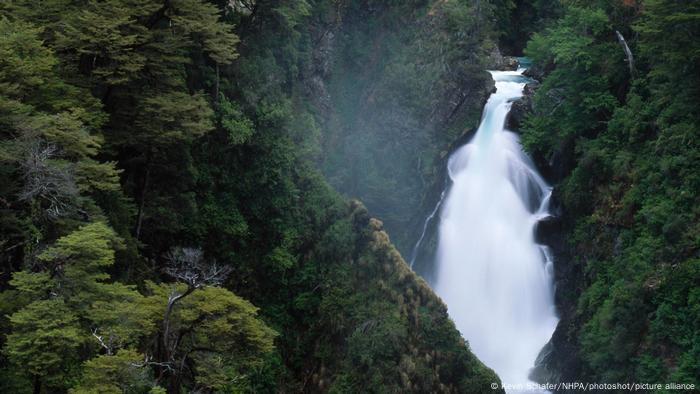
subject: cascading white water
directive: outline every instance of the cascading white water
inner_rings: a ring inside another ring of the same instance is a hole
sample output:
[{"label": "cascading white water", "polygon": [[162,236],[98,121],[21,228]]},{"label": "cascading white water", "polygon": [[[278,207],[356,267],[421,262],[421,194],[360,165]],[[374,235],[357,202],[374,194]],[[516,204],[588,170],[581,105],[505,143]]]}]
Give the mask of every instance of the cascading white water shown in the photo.
[{"label": "cascading white water", "polygon": [[429,223],[434,217],[438,211],[443,201],[445,194],[444,189],[441,194],[440,199],[433,210],[426,219],[423,226],[422,232],[412,251],[411,257],[409,265],[413,269],[415,261],[417,257],[419,249],[424,238],[427,232]]},{"label": "cascading white water", "polygon": [[435,289],[447,304],[450,315],[476,355],[497,373],[504,384],[526,386],[529,382],[528,376],[539,352],[550,338],[558,321],[553,301],[552,264],[547,248],[534,242],[534,227],[537,221],[546,216],[551,189],[536,171],[530,159],[523,152],[517,136],[503,127],[513,100],[521,97],[527,79],[521,75],[524,70],[491,72],[497,88],[486,104],[479,129],[471,141],[453,153],[447,163],[452,185],[442,207],[440,218]]}]

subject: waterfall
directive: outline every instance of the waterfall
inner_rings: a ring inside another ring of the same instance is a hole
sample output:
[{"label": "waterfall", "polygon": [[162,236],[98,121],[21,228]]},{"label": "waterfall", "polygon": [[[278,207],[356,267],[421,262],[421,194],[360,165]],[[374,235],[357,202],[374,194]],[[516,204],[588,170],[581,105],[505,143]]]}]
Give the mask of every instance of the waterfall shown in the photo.
[{"label": "waterfall", "polygon": [[413,269],[415,261],[417,257],[420,247],[427,232],[430,222],[434,217],[438,211],[441,205],[445,195],[445,191],[443,189],[439,200],[432,212],[428,216],[424,222],[422,232],[412,251],[411,257],[409,265]]},{"label": "waterfall", "polygon": [[443,202],[440,217],[435,290],[447,304],[450,315],[476,355],[499,375],[504,385],[529,385],[528,376],[540,351],[550,338],[558,321],[553,301],[552,263],[548,249],[534,240],[534,228],[537,221],[548,215],[548,206],[551,189],[537,172],[529,157],[523,151],[517,135],[503,128],[513,100],[521,97],[527,78],[522,76],[523,68],[516,71],[491,71],[497,89],[486,104],[479,129],[471,141],[454,152],[448,160],[448,171],[452,184]]}]

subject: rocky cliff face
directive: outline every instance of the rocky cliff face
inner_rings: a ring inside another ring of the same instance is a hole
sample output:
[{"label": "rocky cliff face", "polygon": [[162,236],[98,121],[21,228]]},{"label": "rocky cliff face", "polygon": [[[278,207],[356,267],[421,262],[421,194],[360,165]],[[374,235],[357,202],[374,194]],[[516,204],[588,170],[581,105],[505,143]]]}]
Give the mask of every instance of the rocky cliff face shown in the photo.
[{"label": "rocky cliff face", "polygon": [[[582,276],[581,267],[575,260],[574,252],[566,236],[573,225],[573,217],[561,209],[560,196],[560,191],[555,187],[552,197],[551,205],[554,216],[539,223],[536,228],[536,237],[537,241],[550,247],[554,260],[555,302],[560,320],[550,341],[541,352],[536,362],[536,367],[532,373],[532,379],[541,383],[550,382],[564,382],[575,381],[580,375],[581,364],[578,353],[578,347],[569,336],[571,331],[581,324],[576,315],[576,306],[578,298],[582,290],[581,280]],[[551,174],[558,170],[542,166]],[[558,162],[552,162],[554,166],[563,165]]]},{"label": "rocky cliff face", "polygon": [[[542,350],[536,361],[536,366],[530,375],[533,380],[542,383],[575,381],[580,375],[582,366],[578,352],[578,346],[570,335],[583,323],[577,318],[576,309],[578,298],[582,291],[582,276],[581,265],[576,262],[576,250],[566,236],[573,231],[575,215],[563,209],[561,191],[558,185],[573,168],[572,155],[562,151],[556,151],[549,159],[534,153],[533,160],[538,170],[554,188],[550,203],[551,216],[538,223],[535,230],[535,237],[538,242],[550,247],[554,260],[555,303],[560,320],[550,341]],[[526,71],[527,76],[533,78],[533,82],[527,84],[525,88],[523,98],[513,103],[507,122],[511,130],[518,131],[522,126],[528,114],[534,110],[533,97],[540,84],[538,78],[544,78],[541,70],[535,68]]]},{"label": "rocky cliff face", "polygon": [[485,70],[492,64],[508,62],[498,53],[486,24],[478,28],[460,14],[469,11],[467,6],[438,2],[427,8],[418,8],[413,4],[360,6],[348,5],[341,13],[319,18],[314,28],[314,48],[311,65],[305,74],[307,95],[311,100],[321,121],[324,149],[321,166],[332,185],[347,196],[360,198],[372,213],[382,220],[403,255],[408,257],[425,215],[434,203],[433,188],[442,186],[442,168],[451,144],[478,123],[483,103],[494,85]]},{"label": "rocky cliff face", "polygon": [[533,97],[535,92],[539,85],[538,80],[534,80],[526,84],[523,93],[523,97],[513,103],[509,114],[506,121],[506,125],[508,129],[516,131],[519,130],[523,123],[528,112],[530,112],[533,108]]}]

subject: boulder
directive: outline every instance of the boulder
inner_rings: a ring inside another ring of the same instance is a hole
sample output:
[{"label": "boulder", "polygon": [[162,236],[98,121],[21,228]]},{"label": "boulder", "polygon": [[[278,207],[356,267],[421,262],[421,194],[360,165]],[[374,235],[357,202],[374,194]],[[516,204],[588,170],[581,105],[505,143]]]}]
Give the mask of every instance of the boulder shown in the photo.
[{"label": "boulder", "polygon": [[526,69],[523,73],[523,75],[533,79],[539,81],[543,80],[545,74],[545,70],[544,70],[535,64],[532,64],[531,66]]},{"label": "boulder", "polygon": [[497,47],[494,47],[492,51],[489,55],[489,61],[490,65],[489,68],[496,70],[512,71],[517,69],[519,66],[519,62],[516,57],[502,55],[500,51]]},{"label": "boulder", "polygon": [[519,62],[517,58],[510,56],[504,56],[503,59],[503,63],[502,67],[504,70],[508,70],[512,71],[517,70],[519,66]]},{"label": "boulder", "polygon": [[554,216],[550,216],[543,219],[536,224],[535,231],[535,240],[540,243],[546,244],[550,244],[554,240],[561,234],[562,230],[562,225],[561,220]]},{"label": "boulder", "polygon": [[533,108],[533,97],[539,84],[538,82],[533,80],[525,85],[523,93],[523,97],[513,102],[512,106],[506,121],[506,126],[509,130],[518,131],[521,127],[527,113],[531,112]]}]

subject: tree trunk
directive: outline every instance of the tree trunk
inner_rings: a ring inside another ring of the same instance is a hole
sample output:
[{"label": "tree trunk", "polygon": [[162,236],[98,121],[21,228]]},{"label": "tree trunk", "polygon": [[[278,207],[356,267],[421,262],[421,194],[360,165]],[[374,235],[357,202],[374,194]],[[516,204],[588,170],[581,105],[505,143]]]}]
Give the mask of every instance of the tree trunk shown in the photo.
[{"label": "tree trunk", "polygon": [[173,354],[175,349],[171,349],[169,341],[170,329],[170,318],[173,309],[176,303],[183,298],[190,294],[194,291],[194,287],[190,287],[182,294],[178,295],[174,297],[169,300],[163,320],[163,343],[165,350],[168,363]]},{"label": "tree trunk", "polygon": [[220,80],[220,70],[219,65],[220,64],[216,63],[216,76],[215,91],[214,102],[217,103],[219,102],[219,98]]},{"label": "tree trunk", "polygon": [[168,391],[167,389],[168,394],[180,394],[181,390],[180,391],[180,386],[179,379],[177,374],[171,374],[170,379],[169,377]]},{"label": "tree trunk", "polygon": [[148,152],[146,163],[146,171],[144,176],[144,180],[142,186],[140,201],[137,218],[137,223],[135,231],[135,237],[137,241],[140,239],[140,235],[142,227],[146,197],[147,190],[149,185],[152,155],[150,151]]},{"label": "tree trunk", "polygon": [[33,380],[33,394],[41,394],[41,389],[42,383],[40,378],[38,375],[34,375]]},{"label": "tree trunk", "polygon": [[[164,356],[162,361],[170,363],[174,360],[174,355],[178,344],[177,340],[172,346],[169,340],[170,332],[170,318],[174,307],[177,302],[192,293],[196,289],[192,287],[188,287],[188,289],[182,294],[170,298],[163,319],[163,334],[162,343],[164,351]],[[169,371],[168,382],[168,394],[180,394],[180,374],[175,371],[175,366],[173,365],[173,370]]]}]

